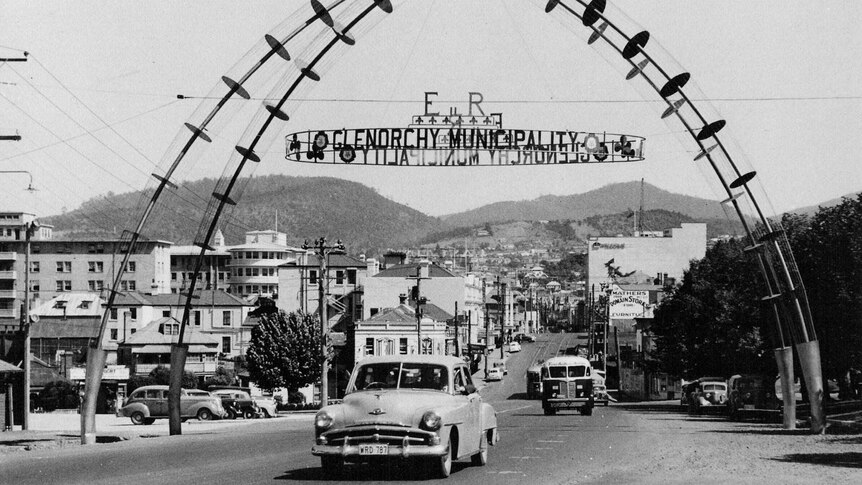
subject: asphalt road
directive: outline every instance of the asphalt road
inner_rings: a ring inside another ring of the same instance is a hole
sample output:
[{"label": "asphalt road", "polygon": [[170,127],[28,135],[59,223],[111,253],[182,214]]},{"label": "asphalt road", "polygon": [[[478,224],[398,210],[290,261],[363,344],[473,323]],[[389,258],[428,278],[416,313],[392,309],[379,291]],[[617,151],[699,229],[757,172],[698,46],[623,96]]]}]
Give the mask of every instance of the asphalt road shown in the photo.
[{"label": "asphalt road", "polygon": [[[523,345],[523,350],[508,359],[509,373],[502,382],[489,383],[480,393],[496,408],[502,441],[491,449],[488,466],[472,467],[468,461],[455,464],[447,483],[495,484],[506,483],[556,484],[571,483],[727,483],[862,483],[862,455],[857,451],[861,440],[844,437],[815,437],[800,433],[787,433],[773,425],[743,425],[712,417],[695,417],[623,405],[596,408],[592,416],[582,416],[574,411],[563,411],[554,416],[543,416],[540,401],[525,400],[525,370],[534,360],[555,355],[558,350],[579,342],[573,334],[541,335],[539,342]],[[236,427],[213,429],[211,433],[168,437],[141,438],[123,442],[0,455],[0,484],[177,484],[332,483],[323,476],[318,459],[311,455],[312,434],[311,416],[306,420],[273,419]],[[388,483],[404,481],[445,482],[427,478],[419,467],[393,467],[349,466],[341,482]]]}]

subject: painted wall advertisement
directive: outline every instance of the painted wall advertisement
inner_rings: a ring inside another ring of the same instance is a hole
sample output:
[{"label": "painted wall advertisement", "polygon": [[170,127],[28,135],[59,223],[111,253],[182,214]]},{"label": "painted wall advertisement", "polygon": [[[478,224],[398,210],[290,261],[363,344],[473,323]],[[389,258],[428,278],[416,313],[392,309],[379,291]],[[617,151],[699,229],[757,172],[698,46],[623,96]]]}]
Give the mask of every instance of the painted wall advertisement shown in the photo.
[{"label": "painted wall advertisement", "polygon": [[610,297],[610,319],[653,318],[653,311],[654,305],[651,305],[649,299],[649,292],[645,290],[628,291],[615,286],[612,289]]}]

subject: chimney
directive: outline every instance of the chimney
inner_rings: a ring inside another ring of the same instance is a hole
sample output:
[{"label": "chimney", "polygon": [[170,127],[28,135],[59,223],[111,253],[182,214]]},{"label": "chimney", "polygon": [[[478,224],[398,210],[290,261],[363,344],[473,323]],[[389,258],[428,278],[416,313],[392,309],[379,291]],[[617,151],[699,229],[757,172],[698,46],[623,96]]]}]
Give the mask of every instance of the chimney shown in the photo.
[{"label": "chimney", "polygon": [[405,294],[400,294],[399,297],[400,304],[402,305],[406,304],[407,299],[407,295]]},{"label": "chimney", "polygon": [[428,278],[429,276],[430,262],[426,260],[424,260],[419,263],[420,265],[420,271],[419,273],[421,278]]}]

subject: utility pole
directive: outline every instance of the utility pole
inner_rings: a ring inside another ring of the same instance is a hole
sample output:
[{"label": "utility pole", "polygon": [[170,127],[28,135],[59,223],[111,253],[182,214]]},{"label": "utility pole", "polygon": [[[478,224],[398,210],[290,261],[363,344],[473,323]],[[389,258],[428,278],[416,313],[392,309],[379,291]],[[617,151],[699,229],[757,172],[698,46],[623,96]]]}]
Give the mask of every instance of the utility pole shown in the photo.
[{"label": "utility pole", "polygon": [[500,278],[498,275],[499,305],[500,333],[501,338],[500,355],[501,359],[505,357],[504,353],[504,349],[506,341],[505,330],[505,310],[504,306],[505,300],[505,295],[506,283],[500,283]]},{"label": "utility pole", "polygon": [[485,379],[487,379],[489,370],[488,366],[488,362],[489,352],[488,348],[490,328],[490,322],[489,313],[487,310],[487,305],[485,304],[486,298],[486,280],[487,279],[483,278],[483,282],[482,291],[484,312],[485,328],[485,348],[483,351],[484,365],[484,369]]},{"label": "utility pole", "polygon": [[467,343],[468,355],[470,358],[471,363],[472,361],[472,355],[471,344],[472,340],[471,336],[472,332],[472,325],[471,310],[468,310],[467,315],[467,329],[468,333],[467,338]]},{"label": "utility pole", "polygon": [[422,315],[420,308],[420,302],[422,301],[421,292],[421,280],[426,279],[430,279],[430,277],[423,277],[421,274],[421,262],[416,271],[416,277],[407,277],[407,279],[416,279],[416,294],[415,298],[416,310],[415,308],[417,327],[417,354],[422,354],[421,320]]},{"label": "utility pole", "polygon": [[328,405],[328,372],[329,368],[328,355],[328,323],[326,289],[328,286],[328,280],[327,259],[330,253],[334,252],[341,253],[345,252],[345,247],[341,240],[337,240],[335,245],[328,245],[325,236],[313,241],[313,245],[309,246],[307,239],[301,247],[305,250],[312,249],[318,258],[320,274],[318,278],[319,308],[318,308],[321,327],[321,407]]},{"label": "utility pole", "polygon": [[40,226],[36,220],[24,224],[26,241],[25,248],[25,266],[24,270],[25,274],[25,294],[23,310],[24,350],[24,366],[23,415],[22,430],[29,430],[30,412],[31,362],[30,355],[31,340],[30,335],[30,282],[29,271],[31,248],[31,238],[36,229]]},{"label": "utility pole", "polygon": [[460,357],[459,333],[459,326],[458,303],[456,300],[455,305],[455,330],[454,335],[455,339],[455,356]]}]

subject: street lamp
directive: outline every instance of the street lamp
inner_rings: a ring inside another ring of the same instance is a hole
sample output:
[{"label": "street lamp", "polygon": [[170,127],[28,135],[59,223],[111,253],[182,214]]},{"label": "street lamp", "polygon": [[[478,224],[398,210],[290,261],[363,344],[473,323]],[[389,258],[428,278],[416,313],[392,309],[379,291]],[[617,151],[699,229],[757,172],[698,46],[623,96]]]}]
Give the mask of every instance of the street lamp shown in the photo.
[{"label": "street lamp", "polygon": [[327,241],[325,237],[321,237],[309,245],[308,240],[305,240],[301,247],[304,250],[312,249],[318,258],[320,274],[318,278],[319,306],[319,317],[321,325],[321,355],[322,359],[321,372],[321,407],[326,406],[328,402],[328,323],[326,295],[326,287],[328,287],[327,260],[328,255],[332,253],[345,253],[345,246],[339,238],[334,245],[327,245]]}]

